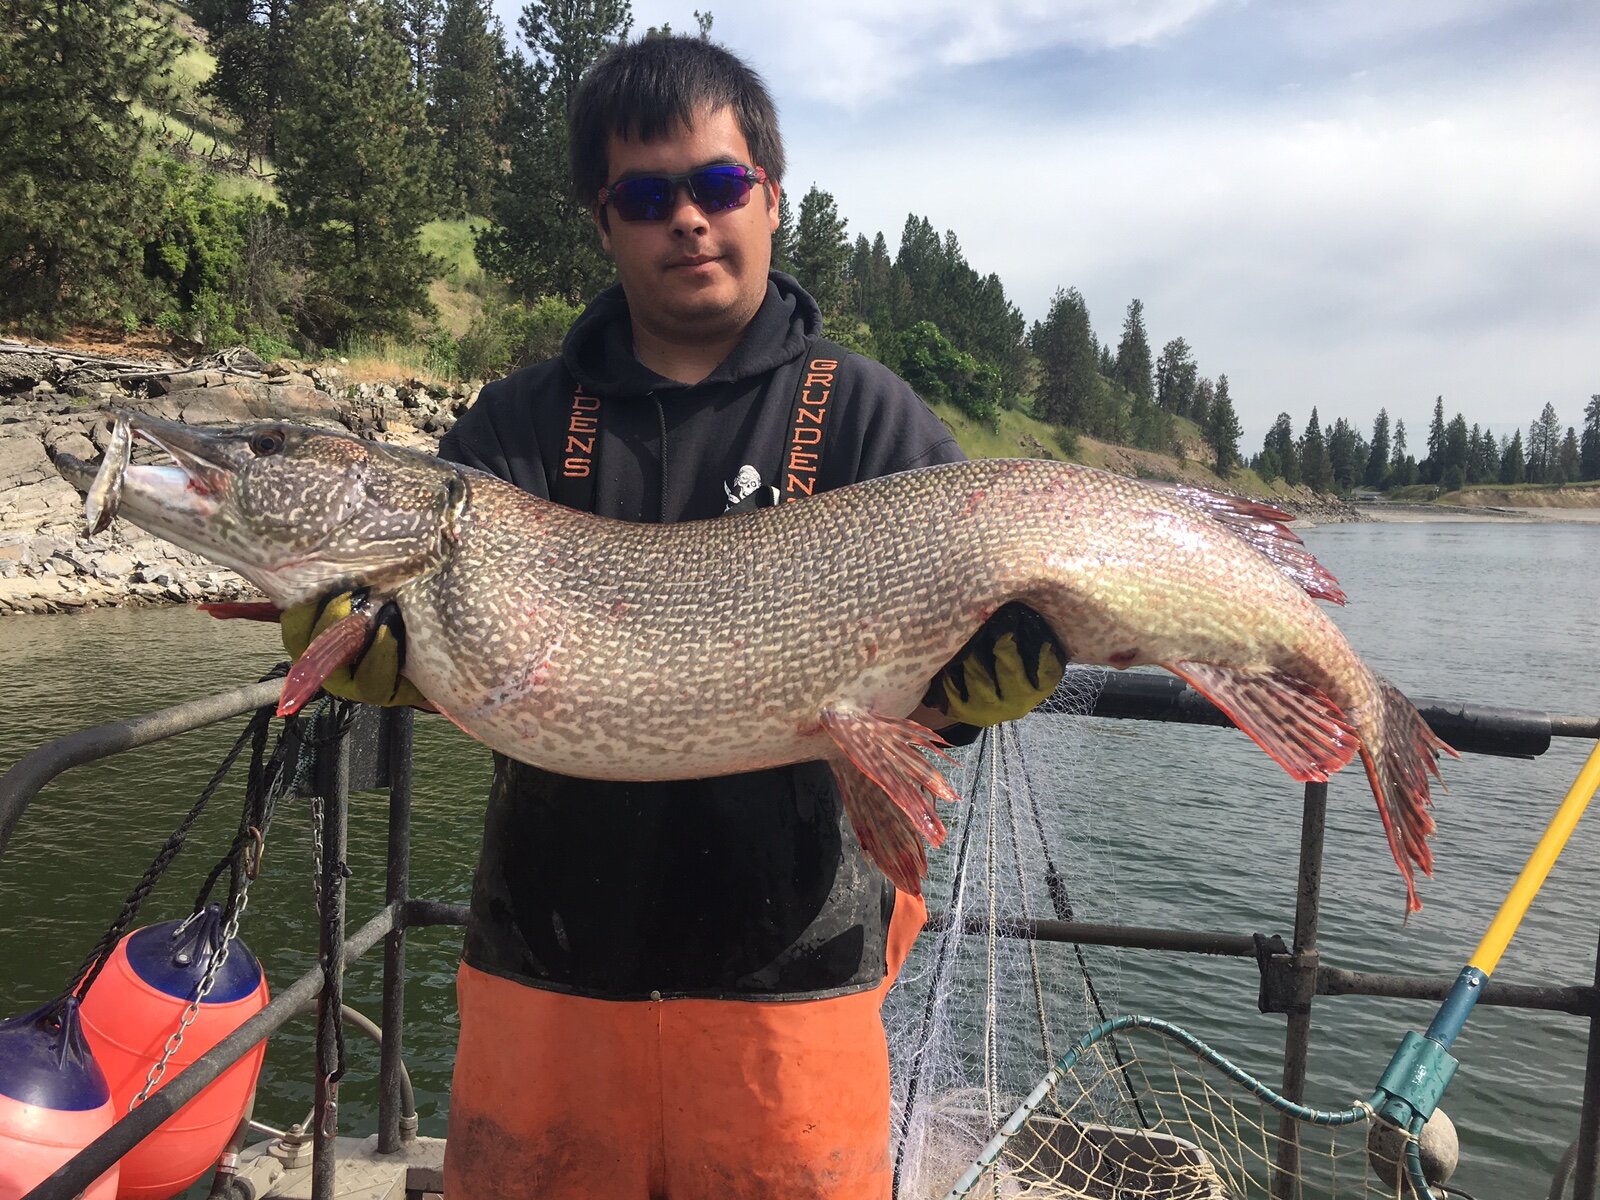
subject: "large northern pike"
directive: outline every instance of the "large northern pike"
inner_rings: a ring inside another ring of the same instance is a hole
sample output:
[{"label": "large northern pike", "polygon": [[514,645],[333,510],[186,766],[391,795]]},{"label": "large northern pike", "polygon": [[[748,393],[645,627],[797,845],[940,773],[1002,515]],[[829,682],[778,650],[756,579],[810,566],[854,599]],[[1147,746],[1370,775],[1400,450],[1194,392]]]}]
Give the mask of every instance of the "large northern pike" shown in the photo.
[{"label": "large northern pike", "polygon": [[[988,460],[927,468],[843,488],[798,504],[666,526],[615,521],[558,506],[485,474],[394,447],[277,423],[207,430],[135,415],[122,417],[98,476],[82,463],[64,464],[87,494],[90,527],[103,527],[113,513],[240,572],[280,608],[356,587],[399,607],[407,634],[405,674],[446,717],[499,752],[569,776],[630,780],[709,777],[819,758],[830,762],[861,845],[899,887],[916,893],[926,866],[923,839],[937,846],[945,834],[933,801],[957,796],[923,753],[942,739],[909,719],[930,680],[998,606],[1019,599],[1043,615],[1075,662],[1124,667],[1157,663],[1208,696],[1297,781],[1322,780],[1360,753],[1406,890],[1408,911],[1419,907],[1411,868],[1431,869],[1429,777],[1444,746],[1401,693],[1369,670],[1312,598],[1343,601],[1334,579],[1303,549],[1276,509],[1209,493],[1168,491],[1077,465],[1035,460]],[[360,612],[318,638],[297,665],[292,707],[361,648],[372,618]],[[175,466],[130,465],[130,433],[167,451]]]}]

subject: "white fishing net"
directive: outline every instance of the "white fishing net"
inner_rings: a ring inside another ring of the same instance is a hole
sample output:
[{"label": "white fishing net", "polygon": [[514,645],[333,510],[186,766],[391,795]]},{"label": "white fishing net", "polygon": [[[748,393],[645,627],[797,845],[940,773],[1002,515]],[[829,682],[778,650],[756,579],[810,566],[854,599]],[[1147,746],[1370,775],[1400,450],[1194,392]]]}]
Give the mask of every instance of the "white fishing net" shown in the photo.
[{"label": "white fishing net", "polygon": [[[885,1007],[893,1081],[897,1193],[902,1200],[943,1195],[1020,1098],[1027,1094],[1071,1040],[1116,1011],[1117,953],[1108,949],[1039,942],[1005,933],[1007,919],[1072,919],[1075,897],[1094,895],[1096,911],[1110,911],[1107,831],[1092,821],[1093,742],[1080,718],[1094,706],[1102,674],[1072,669],[1048,706],[1053,711],[991,730],[962,756],[964,770],[941,763],[966,801],[944,815],[951,829],[943,851],[933,856],[926,891],[930,911],[948,918],[943,926],[923,933]],[[1033,757],[1051,773],[1046,781],[1029,764],[1029,746],[1048,738],[1048,750]]]},{"label": "white fishing net", "polygon": [[[967,1175],[959,1194],[987,1200],[1014,1197],[1090,1200],[1263,1200],[1400,1196],[1398,1144],[1377,1172],[1367,1153],[1365,1114],[1338,1129],[1284,1115],[1247,1084],[1167,1031],[1133,1026],[1092,1041],[1063,1073],[1052,1069],[1080,1038],[1119,1014],[1117,950],[1033,941],[1007,929],[1006,921],[1107,919],[1118,908],[1111,888],[1114,833],[1095,821],[1096,740],[1086,722],[1104,675],[1094,670],[1071,670],[1044,714],[987,732],[948,775],[966,799],[949,821],[950,838],[931,862],[929,909],[945,919],[924,933],[885,1006],[892,1074],[897,1200],[943,1199]],[[1008,1141],[971,1174],[990,1141],[1031,1094],[1034,1102],[1025,1120],[1012,1120]]]}]

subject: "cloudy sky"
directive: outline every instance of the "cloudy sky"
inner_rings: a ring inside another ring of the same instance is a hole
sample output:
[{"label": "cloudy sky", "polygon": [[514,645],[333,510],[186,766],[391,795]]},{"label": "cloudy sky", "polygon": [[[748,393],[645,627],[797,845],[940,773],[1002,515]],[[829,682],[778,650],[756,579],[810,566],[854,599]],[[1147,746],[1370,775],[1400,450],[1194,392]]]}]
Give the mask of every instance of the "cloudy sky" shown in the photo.
[{"label": "cloudy sky", "polygon": [[[1029,321],[1043,316],[1057,286],[1080,288],[1102,340],[1116,341],[1129,300],[1142,298],[1153,351],[1174,335],[1187,338],[1205,375],[1228,374],[1251,452],[1278,411],[1290,412],[1298,432],[1315,404],[1325,425],[1343,415],[1368,431],[1380,406],[1405,421],[1414,451],[1423,441],[1436,394],[1453,413],[1509,433],[1553,403],[1563,424],[1581,425],[1583,405],[1600,387],[1600,9],[1596,0],[810,0],[806,3],[697,0],[715,14],[714,37],[747,58],[768,80],[780,106],[791,157],[786,184],[796,202],[813,182],[834,194],[853,235],[885,231],[892,253],[908,212],[955,232],[976,270],[997,272]],[[634,0],[636,30],[665,21],[692,30],[694,0]],[[521,6],[496,0],[509,33]]]}]

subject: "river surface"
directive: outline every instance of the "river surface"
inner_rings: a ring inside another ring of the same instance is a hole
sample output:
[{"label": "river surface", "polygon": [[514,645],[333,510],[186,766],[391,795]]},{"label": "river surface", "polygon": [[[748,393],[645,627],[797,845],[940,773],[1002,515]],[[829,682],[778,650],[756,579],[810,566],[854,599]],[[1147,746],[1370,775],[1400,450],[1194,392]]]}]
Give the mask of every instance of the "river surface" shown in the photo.
[{"label": "river surface", "polygon": [[[1035,715],[1024,732],[1039,782],[1062,792],[1062,834],[1092,869],[1074,877],[1075,916],[1084,920],[1293,936],[1300,790],[1238,732]],[[1306,540],[1352,596],[1335,618],[1371,663],[1411,695],[1591,715],[1600,712],[1600,525],[1338,525],[1306,531]],[[1349,968],[1452,976],[1466,960],[1589,748],[1561,740],[1534,763],[1473,756],[1444,766],[1450,793],[1438,797],[1435,879],[1422,881],[1423,912],[1402,921],[1404,892],[1360,772],[1344,772],[1331,787],[1321,938],[1324,960]],[[240,724],[236,722],[69,773],[43,791],[0,865],[0,1016],[26,1011],[57,993],[119,910],[124,896],[203,786]],[[272,627],[214,620],[187,608],[0,619],[0,770],[45,739],[254,680],[282,656]],[[1443,1103],[1460,1130],[1464,1161],[1453,1183],[1478,1198],[1540,1196],[1578,1124],[1586,1028],[1577,1018],[1480,1007],[1454,1049],[1463,1064]],[[1270,1081],[1280,1072],[1283,1018],[1256,1012],[1257,969],[1247,961],[1097,950],[1088,959],[1107,1007],[1174,1019]],[[488,778],[488,753],[437,717],[418,718],[413,895],[466,901]],[[1580,984],[1592,981],[1600,916],[1600,822],[1593,813],[1580,827],[1495,976],[1506,982]],[[302,801],[282,806],[242,932],[274,981],[284,985],[315,964],[308,814]],[[1426,1028],[1432,1004],[1344,997],[1316,1001],[1310,1101],[1337,1108],[1368,1093],[1405,1030]],[[425,1133],[443,1134],[455,1027],[453,988],[459,930],[417,930],[410,939],[407,1053]],[[237,823],[243,778],[219,795],[137,924],[185,916],[197,887]],[[311,1100],[311,1021],[303,1018],[271,1041],[256,1117],[279,1127],[304,1117]],[[356,797],[351,816],[351,924],[381,905],[385,804],[371,795]],[[347,1129],[369,1129],[375,1113],[376,1050],[354,1037],[340,1111]],[[380,954],[351,969],[346,999],[374,1017],[379,1013]]]}]

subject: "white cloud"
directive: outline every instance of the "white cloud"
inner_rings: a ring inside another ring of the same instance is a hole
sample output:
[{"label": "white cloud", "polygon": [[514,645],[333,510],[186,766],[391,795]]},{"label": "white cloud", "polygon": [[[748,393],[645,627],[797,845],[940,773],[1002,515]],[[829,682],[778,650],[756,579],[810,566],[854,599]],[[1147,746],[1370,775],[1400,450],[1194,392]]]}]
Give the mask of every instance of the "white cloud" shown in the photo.
[{"label": "white cloud", "polygon": [[[784,96],[818,99],[846,108],[861,108],[895,96],[903,87],[953,68],[1001,61],[1019,54],[1062,48],[1096,51],[1145,45],[1180,32],[1199,16],[1232,0],[882,0],[869,4],[856,0],[814,0],[810,3],[738,6],[726,11],[714,3],[714,37],[747,49]],[[681,25],[682,17],[646,15],[665,4],[634,5],[640,27],[667,19]]]},{"label": "white cloud", "polygon": [[795,148],[795,183],[815,177],[834,192],[853,232],[886,231],[892,247],[908,210],[956,231],[974,267],[997,271],[1029,316],[1041,316],[1056,286],[1080,287],[1103,337],[1115,339],[1128,299],[1143,298],[1152,340],[1186,336],[1207,373],[1228,371],[1246,423],[1265,425],[1280,408],[1303,420],[1312,404],[1367,423],[1380,405],[1422,412],[1441,391],[1472,420],[1490,420],[1495,404],[1540,407],[1549,397],[1571,422],[1600,378],[1600,226],[1600,155],[1591,136],[1600,112],[1594,90],[1555,84],[1330,101],[1264,110],[1217,108],[1070,125],[1038,118],[926,113],[882,144],[821,142],[806,133]]},{"label": "white cloud", "polygon": [[[1472,420],[1522,426],[1548,401],[1572,424],[1600,376],[1600,87],[1592,0],[1312,0],[1291,5],[1261,0],[1036,0],[819,1],[808,6],[711,0],[716,36],[767,75],[783,112],[795,199],[813,180],[834,193],[853,233],[884,231],[893,249],[908,211],[955,231],[975,268],[997,273],[1030,318],[1042,316],[1057,285],[1082,289],[1101,335],[1115,340],[1127,301],[1142,298],[1155,345],[1181,333],[1194,347],[1204,372],[1227,371],[1253,444],[1280,409],[1302,422],[1312,406],[1366,424],[1382,405],[1420,435],[1438,393]],[[688,25],[689,3],[636,0],[636,25]]]}]

